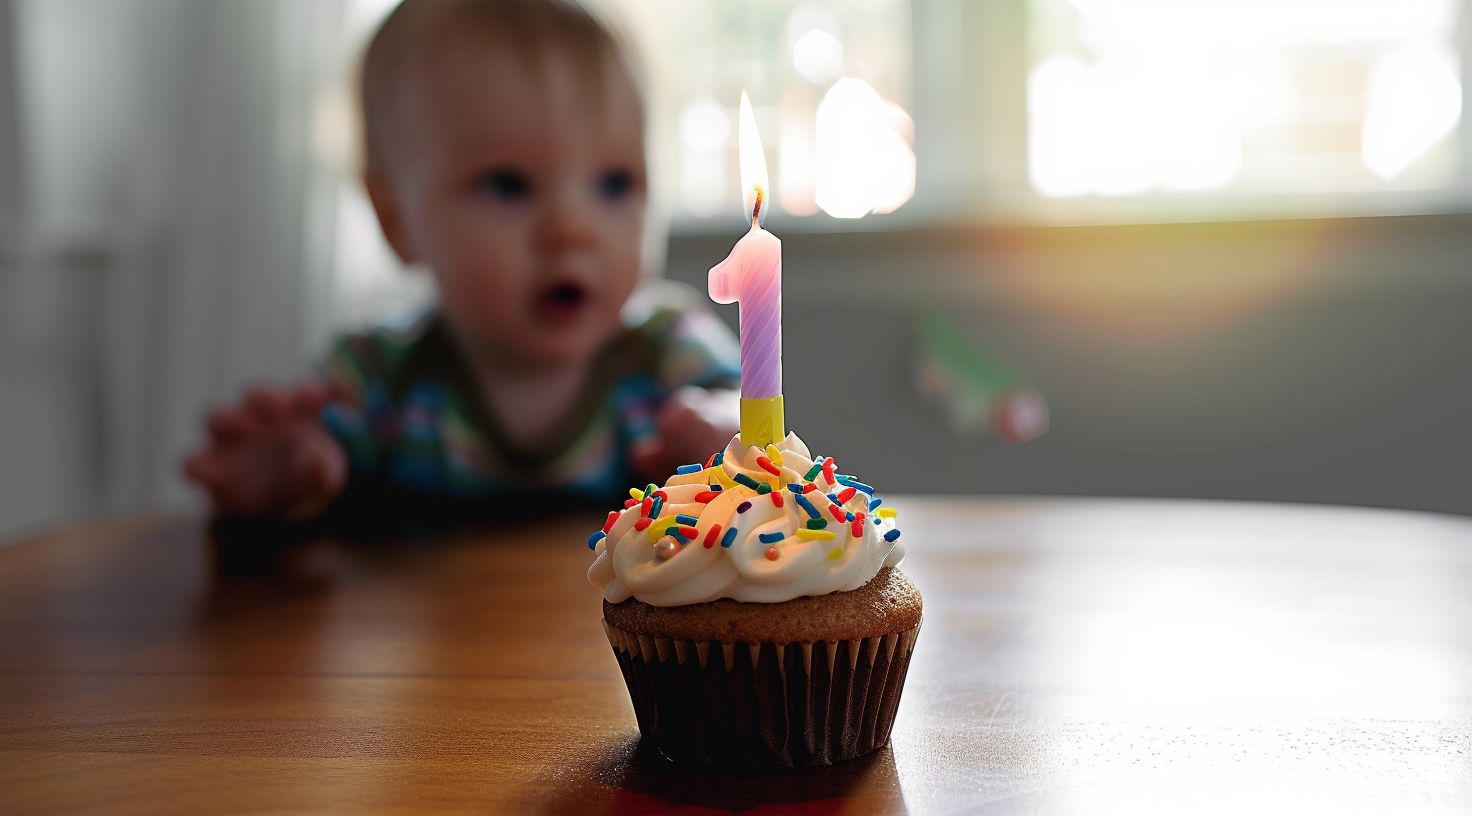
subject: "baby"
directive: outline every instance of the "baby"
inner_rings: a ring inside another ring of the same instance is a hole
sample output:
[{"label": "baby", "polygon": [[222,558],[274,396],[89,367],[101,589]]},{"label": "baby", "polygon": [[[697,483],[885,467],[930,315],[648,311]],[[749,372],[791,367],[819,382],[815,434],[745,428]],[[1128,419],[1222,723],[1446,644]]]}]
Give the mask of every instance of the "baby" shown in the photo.
[{"label": "baby", "polygon": [[679,464],[705,459],[737,431],[736,346],[727,329],[693,300],[634,292],[640,281],[646,200],[643,106],[636,78],[611,32],[570,0],[406,0],[384,23],[369,45],[362,71],[366,185],[385,237],[402,260],[429,269],[438,291],[437,306],[410,328],[380,328],[337,341],[320,380],[288,389],[258,388],[206,418],[207,443],[184,462],[186,475],[207,492],[217,515],[312,518],[346,495],[372,495],[372,503],[413,497],[510,498],[497,505],[608,503],[634,483],[660,480]]}]

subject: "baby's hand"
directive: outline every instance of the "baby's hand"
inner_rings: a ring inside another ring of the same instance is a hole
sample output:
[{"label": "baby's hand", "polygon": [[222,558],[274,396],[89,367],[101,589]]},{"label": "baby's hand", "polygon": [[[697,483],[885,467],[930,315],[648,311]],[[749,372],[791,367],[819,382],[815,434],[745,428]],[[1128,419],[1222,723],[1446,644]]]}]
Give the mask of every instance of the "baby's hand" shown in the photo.
[{"label": "baby's hand", "polygon": [[237,405],[212,411],[206,419],[207,441],[205,447],[186,458],[183,464],[184,474],[208,493],[214,514],[241,516],[279,515],[288,518],[306,518],[319,512],[345,488],[347,472],[346,454],[320,422],[319,415],[324,406],[341,395],[327,385],[309,384],[292,389],[252,388]]},{"label": "baby's hand", "polygon": [[671,394],[662,405],[656,421],[656,435],[636,443],[631,453],[632,465],[643,478],[659,481],[669,476],[681,464],[702,463],[713,453],[722,449],[739,430],[739,404],[736,392],[722,389],[713,390],[687,386]]}]

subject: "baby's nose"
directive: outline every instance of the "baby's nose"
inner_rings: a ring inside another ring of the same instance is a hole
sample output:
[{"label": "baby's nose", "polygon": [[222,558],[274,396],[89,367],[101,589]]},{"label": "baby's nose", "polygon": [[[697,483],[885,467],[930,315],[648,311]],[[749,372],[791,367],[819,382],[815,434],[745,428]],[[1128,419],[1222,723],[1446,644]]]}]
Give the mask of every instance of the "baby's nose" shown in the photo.
[{"label": "baby's nose", "polygon": [[545,251],[555,252],[573,248],[582,248],[592,244],[596,235],[594,220],[595,216],[592,206],[577,194],[565,193],[552,197],[547,203],[540,223],[540,243]]}]

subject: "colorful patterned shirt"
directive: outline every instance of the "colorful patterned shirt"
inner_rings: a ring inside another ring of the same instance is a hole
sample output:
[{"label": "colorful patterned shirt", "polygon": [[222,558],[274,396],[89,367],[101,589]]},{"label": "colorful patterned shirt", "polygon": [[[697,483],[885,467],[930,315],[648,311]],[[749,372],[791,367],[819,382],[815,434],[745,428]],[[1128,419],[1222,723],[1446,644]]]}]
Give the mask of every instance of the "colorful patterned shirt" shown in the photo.
[{"label": "colorful patterned shirt", "polygon": [[636,318],[599,354],[589,386],[554,445],[535,453],[515,449],[489,413],[442,316],[433,311],[405,329],[380,328],[343,337],[334,346],[325,367],[328,378],[347,387],[356,398],[328,407],[324,423],[348,453],[351,485],[381,491],[468,499],[513,495],[552,504],[615,501],[636,481],[629,460],[630,446],[655,432],[654,419],[660,403],[680,386],[735,387],[739,380],[736,340],[711,312],[666,298]]}]

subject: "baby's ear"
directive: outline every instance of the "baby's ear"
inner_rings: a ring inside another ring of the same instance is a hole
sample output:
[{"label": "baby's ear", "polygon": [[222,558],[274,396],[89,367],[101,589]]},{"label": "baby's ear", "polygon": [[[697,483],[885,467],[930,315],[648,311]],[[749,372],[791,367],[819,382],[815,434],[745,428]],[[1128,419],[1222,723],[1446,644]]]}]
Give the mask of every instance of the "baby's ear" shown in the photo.
[{"label": "baby's ear", "polygon": [[738,279],[740,269],[735,258],[729,257],[710,269],[708,275],[708,290],[710,298],[718,304],[727,304],[736,302],[739,296]]},{"label": "baby's ear", "polygon": [[364,176],[364,184],[385,238],[402,262],[413,265],[417,260],[417,252],[409,239],[397,198],[387,178],[381,172],[369,171]]}]

